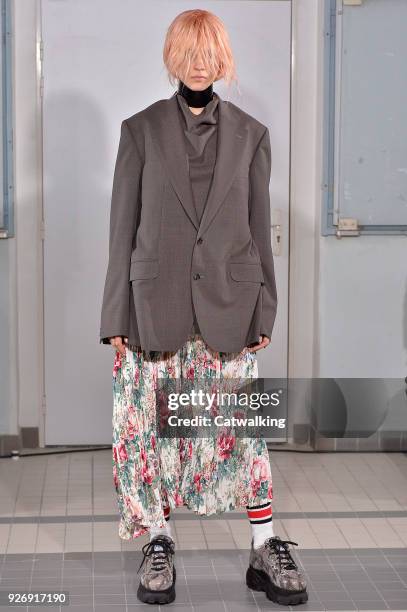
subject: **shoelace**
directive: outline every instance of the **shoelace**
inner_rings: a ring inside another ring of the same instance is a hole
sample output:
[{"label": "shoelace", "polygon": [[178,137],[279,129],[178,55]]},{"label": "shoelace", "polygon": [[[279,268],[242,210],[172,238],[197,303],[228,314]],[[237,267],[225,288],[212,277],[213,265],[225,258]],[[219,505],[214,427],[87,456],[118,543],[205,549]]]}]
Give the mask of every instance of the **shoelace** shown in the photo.
[{"label": "shoelace", "polygon": [[277,554],[278,559],[280,567],[280,571],[282,569],[290,570],[291,569],[297,569],[297,566],[292,557],[289,551],[288,546],[290,544],[298,546],[298,543],[292,541],[286,540],[282,540],[277,537],[272,537],[267,539],[265,543],[265,547],[267,547]]},{"label": "shoelace", "polygon": [[[163,537],[158,536],[143,546],[142,549],[144,556],[137,572],[138,574],[147,557],[152,557],[151,567],[155,572],[165,568],[165,565],[168,560],[169,556],[174,554],[174,543]],[[155,550],[158,546],[162,547],[162,550]]]}]

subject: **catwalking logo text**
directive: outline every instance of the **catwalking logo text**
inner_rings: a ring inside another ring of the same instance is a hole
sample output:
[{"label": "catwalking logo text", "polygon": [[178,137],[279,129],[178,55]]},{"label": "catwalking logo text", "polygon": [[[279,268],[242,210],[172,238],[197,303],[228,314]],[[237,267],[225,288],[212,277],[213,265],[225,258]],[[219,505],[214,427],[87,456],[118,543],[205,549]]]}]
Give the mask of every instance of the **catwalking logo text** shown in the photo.
[{"label": "catwalking logo text", "polygon": [[226,417],[223,415],[218,415],[213,418],[203,415],[199,415],[192,417],[179,417],[176,415],[172,415],[168,417],[168,426],[205,427],[213,425],[219,427],[277,427],[281,429],[286,427],[286,418],[274,418],[269,416],[263,417],[260,415],[256,415],[253,417],[240,417],[236,416],[230,417]]}]

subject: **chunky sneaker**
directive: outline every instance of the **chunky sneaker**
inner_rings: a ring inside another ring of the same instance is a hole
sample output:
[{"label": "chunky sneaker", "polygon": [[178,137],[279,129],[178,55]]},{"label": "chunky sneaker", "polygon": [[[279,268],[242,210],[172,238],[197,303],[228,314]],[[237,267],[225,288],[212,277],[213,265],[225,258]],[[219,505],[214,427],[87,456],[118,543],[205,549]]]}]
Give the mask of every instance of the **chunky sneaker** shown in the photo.
[{"label": "chunky sneaker", "polygon": [[173,563],[174,547],[174,541],[168,536],[159,534],[141,548],[144,556],[138,571],[144,566],[140,579],[137,595],[138,599],[144,603],[153,604],[165,604],[175,601],[175,589],[176,571]]},{"label": "chunky sneaker", "polygon": [[299,545],[294,542],[281,540],[277,535],[268,539],[258,548],[254,548],[252,539],[249,566],[246,575],[246,583],[249,588],[258,591],[264,591],[269,600],[284,605],[293,605],[303,603],[309,599],[306,590],[306,582],[302,573],[298,568],[289,551],[288,544]]}]

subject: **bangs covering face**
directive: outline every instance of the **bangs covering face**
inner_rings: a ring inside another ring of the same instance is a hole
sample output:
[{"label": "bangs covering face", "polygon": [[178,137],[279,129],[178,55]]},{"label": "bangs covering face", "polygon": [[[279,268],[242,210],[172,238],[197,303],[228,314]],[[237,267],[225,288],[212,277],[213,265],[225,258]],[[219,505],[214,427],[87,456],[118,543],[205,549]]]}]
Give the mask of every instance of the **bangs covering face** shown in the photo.
[{"label": "bangs covering face", "polygon": [[196,9],[182,12],[176,17],[170,25],[167,32],[163,52],[163,59],[167,70],[170,83],[174,85],[178,79],[183,81],[189,73],[193,60],[200,56],[209,76],[215,81],[222,78],[229,84],[236,79],[236,72],[228,34],[222,21],[214,14],[204,10]]}]

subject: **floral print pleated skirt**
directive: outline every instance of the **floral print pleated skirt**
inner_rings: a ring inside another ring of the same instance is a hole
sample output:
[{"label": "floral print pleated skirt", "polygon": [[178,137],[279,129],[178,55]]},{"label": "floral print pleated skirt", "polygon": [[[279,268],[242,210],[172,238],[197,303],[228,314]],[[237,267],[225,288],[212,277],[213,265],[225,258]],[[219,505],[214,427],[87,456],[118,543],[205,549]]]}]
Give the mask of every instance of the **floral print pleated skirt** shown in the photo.
[{"label": "floral print pleated skirt", "polygon": [[155,390],[159,378],[189,378],[193,377],[223,379],[234,377],[252,379],[258,377],[257,355],[245,347],[240,353],[221,353],[210,348],[200,334],[191,333],[182,347],[175,352],[132,350],[127,347],[125,356],[115,352],[113,371],[113,435],[112,446],[113,478],[119,511],[119,537],[126,540],[137,537],[149,531],[150,527],[165,526],[164,508],[185,506],[200,515],[220,513],[249,505],[259,505],[272,500],[272,483],[269,457],[265,439],[258,437],[226,436],[220,433],[209,438],[165,438],[157,435],[156,415],[157,403]]}]

